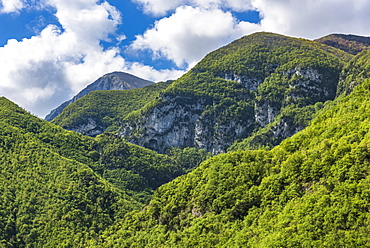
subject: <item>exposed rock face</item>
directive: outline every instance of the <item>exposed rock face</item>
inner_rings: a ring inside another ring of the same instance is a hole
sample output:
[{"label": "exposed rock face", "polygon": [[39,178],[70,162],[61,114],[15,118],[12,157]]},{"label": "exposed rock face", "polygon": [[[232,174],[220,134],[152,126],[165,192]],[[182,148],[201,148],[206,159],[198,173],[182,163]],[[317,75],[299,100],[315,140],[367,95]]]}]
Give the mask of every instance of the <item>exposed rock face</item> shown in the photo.
[{"label": "exposed rock face", "polygon": [[288,119],[286,118],[281,118],[276,125],[274,125],[271,129],[272,134],[273,132],[273,137],[278,139],[279,140],[283,140],[288,137],[292,136],[303,129],[304,128],[303,126],[295,125]]},{"label": "exposed rock face", "polygon": [[152,84],[153,82],[142,79],[127,73],[121,72],[114,72],[105,75],[101,77],[97,80],[88,86],[71,99],[50,112],[45,118],[45,120],[50,121],[52,120],[62,112],[65,107],[91,92],[98,90],[123,90],[139,88]]},{"label": "exposed rock face", "polygon": [[[288,89],[286,95],[281,96],[278,103],[265,99],[263,95],[259,95],[258,87],[261,83],[256,80],[251,80],[232,77],[248,89],[257,92],[252,109],[245,109],[242,115],[236,116],[228,115],[227,107],[215,107],[204,99],[187,99],[183,96],[178,95],[174,97],[168,96],[163,97],[162,102],[138,119],[124,122],[120,134],[131,142],[162,153],[171,147],[195,147],[207,150],[213,154],[224,153],[235,140],[244,138],[251,134],[256,127],[264,127],[275,120],[285,105],[301,101],[306,104],[313,104],[317,101],[322,101],[333,99],[335,95],[335,84],[323,83],[323,75],[316,70],[310,68],[304,69],[298,67],[281,74],[286,77]],[[282,140],[291,136],[304,128],[286,118],[282,118],[271,129],[268,133],[270,139]],[[252,85],[244,82],[254,82]],[[232,80],[228,76],[226,80]]]},{"label": "exposed rock face", "polygon": [[272,106],[270,106],[268,102],[260,101],[262,102],[256,102],[255,105],[255,121],[259,123],[260,125],[264,127],[265,126],[269,123],[273,122],[278,112],[278,109],[276,109]]},{"label": "exposed rock face", "polygon": [[217,75],[220,77],[226,80],[229,80],[236,81],[244,85],[244,87],[252,91],[256,91],[258,87],[263,81],[263,80],[256,78],[251,78],[247,76],[242,76],[234,74],[236,73],[231,72],[221,75]]},{"label": "exposed rock face", "polygon": [[[339,50],[310,41],[291,38],[269,33],[257,33],[237,40],[228,45],[209,54],[192,69],[176,81],[162,93],[161,97],[134,114],[123,119],[120,134],[132,143],[152,149],[162,153],[171,147],[196,147],[205,149],[214,154],[222,153],[237,140],[242,140],[262,134],[259,139],[267,144],[275,144],[275,141],[288,137],[304,127],[305,120],[310,118],[302,115],[298,110],[316,103],[334,99],[340,72],[345,60],[349,59],[351,55]],[[289,112],[298,115],[297,118],[289,116]]]},{"label": "exposed rock face", "polygon": [[255,120],[263,127],[274,121],[276,116],[280,113],[281,108],[291,103],[295,103],[304,101],[306,106],[308,104],[313,104],[316,102],[334,99],[336,88],[336,84],[323,82],[323,75],[316,70],[311,68],[305,69],[298,67],[282,73],[282,75],[288,78],[289,84],[288,82],[289,92],[279,100],[279,104],[268,99],[264,99],[263,95],[260,100],[256,101],[255,106]]},{"label": "exposed rock face", "polygon": [[197,147],[211,152],[215,154],[223,152],[234,142],[235,138],[246,132],[247,128],[251,126],[253,121],[245,122],[237,119],[223,120],[219,116],[214,118],[215,111],[210,111],[206,112],[207,105],[205,101],[200,99],[190,103],[178,96],[174,98],[167,97],[151,111],[151,113],[145,117],[141,118],[139,122],[126,122],[122,127],[120,134],[125,137],[131,142],[159,152],[164,153],[169,147]]},{"label": "exposed rock face", "polygon": [[[121,135],[128,137],[132,137],[130,141],[150,149],[152,149],[163,153],[168,147],[189,146],[193,146],[195,134],[195,123],[204,109],[204,104],[200,101],[195,102],[192,104],[177,104],[182,100],[179,98],[175,98],[173,99],[164,99],[162,104],[157,105],[147,117],[141,118],[139,123],[125,123],[121,131]],[[138,128],[140,128],[140,134],[131,136]]]},{"label": "exposed rock face", "polygon": [[105,129],[106,128],[98,126],[95,120],[91,118],[88,118],[87,122],[85,123],[70,129],[72,131],[74,131],[80,133],[84,135],[92,136],[96,136],[103,133]]},{"label": "exposed rock face", "polygon": [[227,148],[232,145],[236,138],[237,137],[242,137],[243,134],[246,133],[249,128],[252,127],[253,119],[251,119],[247,122],[243,122],[239,120],[235,119],[231,120],[227,122],[221,122],[217,119],[213,126],[209,126],[210,120],[202,116],[196,121],[194,143],[196,147],[207,150],[213,154],[217,154],[221,153],[226,152]]}]

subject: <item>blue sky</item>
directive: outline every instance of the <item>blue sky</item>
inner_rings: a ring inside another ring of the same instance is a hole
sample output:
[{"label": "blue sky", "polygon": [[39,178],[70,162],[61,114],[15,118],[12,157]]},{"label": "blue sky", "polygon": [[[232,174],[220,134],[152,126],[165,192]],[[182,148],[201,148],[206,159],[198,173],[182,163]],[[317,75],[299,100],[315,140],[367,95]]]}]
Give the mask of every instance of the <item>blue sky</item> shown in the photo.
[{"label": "blue sky", "polygon": [[296,37],[312,39],[332,33],[348,33],[369,36],[370,10],[370,0],[308,0],[302,1],[272,0],[84,0],[0,0],[0,95],[8,98],[36,115],[43,117],[51,110],[70,98],[100,76],[113,71],[124,71],[149,80],[158,81],[178,78],[203,58],[206,54],[243,36],[260,31],[268,31]]}]

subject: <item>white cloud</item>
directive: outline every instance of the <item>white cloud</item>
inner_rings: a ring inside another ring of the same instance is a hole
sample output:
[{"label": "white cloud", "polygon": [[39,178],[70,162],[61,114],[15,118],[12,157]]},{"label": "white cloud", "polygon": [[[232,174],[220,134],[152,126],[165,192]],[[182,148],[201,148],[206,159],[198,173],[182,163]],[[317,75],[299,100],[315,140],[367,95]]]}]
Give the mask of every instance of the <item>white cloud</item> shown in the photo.
[{"label": "white cloud", "polygon": [[[103,74],[118,70],[125,71],[150,80],[159,81],[176,78],[183,74],[184,70],[157,70],[139,63],[129,63],[119,55],[118,48],[105,49],[100,45],[101,40],[109,41],[109,37],[116,36],[118,44],[125,38],[124,34],[116,34],[118,26],[121,22],[121,13],[107,2],[95,0],[0,0],[0,13],[16,13],[27,8],[54,8],[61,27],[50,25],[31,38],[20,40],[9,40],[5,46],[0,48],[0,93],[40,116],[47,114],[50,110],[66,100]],[[316,38],[331,33],[352,33],[360,35],[370,35],[368,24],[370,23],[370,0],[310,0],[302,1],[280,0],[132,0],[142,5],[145,11],[153,15],[163,15],[171,11],[172,15],[159,20],[143,34],[138,35],[131,48],[135,52],[142,50],[150,50],[157,58],[173,60],[178,66],[185,68],[196,63],[211,51],[230,42],[239,37],[258,31],[267,31],[305,38]],[[230,11],[244,11],[252,9],[259,11],[263,18],[259,24],[238,21]]]},{"label": "white cloud", "polygon": [[[173,61],[179,66],[188,65],[192,66],[209,52],[232,41],[238,37],[260,31],[274,32],[291,36],[315,39],[331,33],[351,33],[361,35],[370,35],[369,25],[370,19],[370,1],[366,0],[311,0],[301,1],[279,0],[185,0],[177,1],[177,5],[184,4],[190,4],[191,6],[179,6],[172,15],[156,22],[153,28],[149,29],[142,35],[138,35],[131,47],[134,50],[149,50],[158,58],[166,58]],[[258,25],[247,22],[238,22],[231,13],[231,9],[237,11],[254,9],[258,11],[262,19]],[[165,5],[171,0],[136,0],[146,2],[147,12],[151,10],[153,14],[170,10],[170,5]],[[230,11],[223,11],[219,8],[228,9]]]},{"label": "white cloud", "polygon": [[17,12],[23,8],[24,6],[23,2],[20,0],[0,0],[0,13],[6,13]]},{"label": "white cloud", "polygon": [[178,67],[189,65],[192,66],[202,58],[205,54],[246,33],[256,30],[257,25],[244,22],[237,23],[231,13],[216,9],[207,10],[197,7],[184,6],[177,8],[175,13],[168,18],[164,18],[156,22],[154,27],[148,30],[142,35],[137,36],[131,48],[135,50],[151,50],[157,57],[162,56],[174,61]]},{"label": "white cloud", "polygon": [[139,75],[143,78],[156,82],[179,79],[178,78],[181,76],[186,72],[185,70],[181,70],[167,69],[157,70],[150,66],[146,66],[139,63],[130,63],[128,66],[126,71],[134,75]]},{"label": "white cloud", "polygon": [[136,2],[141,5],[146,13],[155,15],[156,16],[165,15],[169,10],[173,10],[177,7],[182,5],[184,1],[182,0],[134,0],[132,1]]},{"label": "white cloud", "polygon": [[[99,3],[95,0],[46,0],[48,5],[56,9],[56,15],[61,26],[49,25],[38,34],[30,38],[19,41],[13,39],[8,41],[4,47],[0,47],[0,92],[11,100],[19,104],[23,107],[40,116],[44,116],[51,110],[70,98],[84,87],[106,73],[114,71],[125,71],[131,73],[139,72],[142,74],[135,74],[151,80],[161,80],[166,76],[171,76],[172,71],[157,71],[150,67],[137,64],[128,63],[125,59],[120,56],[118,48],[104,49],[100,44],[100,40],[108,40],[110,34],[115,34],[118,25],[121,21],[120,12],[106,2]],[[118,35],[117,43],[123,39],[125,35]],[[172,76],[181,74],[177,70]]]},{"label": "white cloud", "polygon": [[351,33],[363,35],[370,35],[369,27],[370,19],[370,1],[366,0],[314,0],[298,1],[276,0],[253,0],[252,4],[263,16],[261,23],[261,30],[263,30],[307,38],[317,38],[330,33]]},{"label": "white cloud", "polygon": [[226,8],[230,9],[234,11],[242,11],[249,10],[253,8],[250,3],[250,0],[133,0],[140,4],[143,8],[146,13],[151,14],[156,16],[165,15],[169,11],[175,10],[178,7],[182,6],[186,6],[199,7],[209,9]]}]

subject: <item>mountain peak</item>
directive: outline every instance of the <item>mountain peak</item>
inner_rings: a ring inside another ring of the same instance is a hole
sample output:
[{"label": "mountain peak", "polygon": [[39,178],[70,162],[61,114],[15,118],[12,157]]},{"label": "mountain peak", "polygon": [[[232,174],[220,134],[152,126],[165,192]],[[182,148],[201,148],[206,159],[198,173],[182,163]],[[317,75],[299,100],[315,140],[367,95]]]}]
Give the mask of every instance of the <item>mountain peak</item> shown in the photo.
[{"label": "mountain peak", "polygon": [[61,113],[63,109],[80,98],[84,96],[93,91],[100,90],[125,90],[130,89],[141,88],[148,85],[155,83],[124,72],[116,71],[115,72],[109,73],[104,75],[89,85],[81,91],[75,96],[71,99],[67,101],[62,104],[57,108],[51,111],[45,118],[45,120],[50,121],[52,120]]}]

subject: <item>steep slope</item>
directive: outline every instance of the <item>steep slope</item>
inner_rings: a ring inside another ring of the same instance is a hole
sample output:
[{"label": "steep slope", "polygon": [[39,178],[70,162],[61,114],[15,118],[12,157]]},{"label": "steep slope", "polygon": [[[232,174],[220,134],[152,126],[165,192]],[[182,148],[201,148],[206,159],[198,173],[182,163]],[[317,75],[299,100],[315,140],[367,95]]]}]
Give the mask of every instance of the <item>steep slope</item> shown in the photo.
[{"label": "steep slope", "polygon": [[59,115],[63,110],[65,108],[70,104],[74,102],[78,99],[86,95],[90,92],[98,90],[122,90],[140,88],[154,83],[137,77],[127,73],[121,72],[112,72],[114,73],[109,73],[101,77],[88,86],[71,99],[62,104],[57,108],[51,111],[45,118],[45,120],[50,121]]},{"label": "steep slope", "polygon": [[0,98],[0,247],[78,247],[87,246],[88,240],[92,242],[106,228],[122,217],[124,213],[142,207],[142,202],[146,202],[154,189],[185,172],[168,157],[157,154],[153,151],[125,143],[121,138],[113,135],[102,135],[95,139],[65,130],[57,126],[29,114],[5,98]]},{"label": "steep slope", "polygon": [[369,63],[370,59],[370,54],[368,50],[362,52],[348,63],[344,68],[341,77],[341,79],[338,86],[337,95],[345,94],[347,95],[352,92],[353,88],[363,82],[365,79],[370,78],[370,67]]},{"label": "steep slope", "polygon": [[79,99],[72,103],[61,112],[52,122],[68,130],[76,131],[85,135],[94,136],[102,133],[107,129],[107,131],[117,131],[119,125],[119,121],[125,117],[129,113],[137,110],[143,107],[147,103],[159,96],[159,92],[167,88],[171,81],[153,84],[142,88],[120,91],[116,90],[94,91]]},{"label": "steep slope", "polygon": [[[148,104],[142,109],[127,116],[122,122],[121,135],[131,142],[154,150],[162,153],[171,147],[195,147],[204,149],[215,154],[223,152],[236,140],[247,138],[257,131],[275,121],[284,108],[294,110],[311,106],[318,102],[334,99],[341,69],[345,61],[350,59],[351,55],[340,50],[311,41],[292,38],[270,33],[257,33],[240,39],[208,55],[190,71],[175,82],[161,94],[161,97]],[[263,144],[273,146],[300,130],[307,124],[307,120],[303,121],[280,117],[280,121],[269,127],[273,131],[273,135]]]},{"label": "steep slope", "polygon": [[[35,132],[43,130],[42,122],[38,121],[6,99],[0,98],[1,123],[0,128],[0,214],[0,244],[5,247],[39,247],[74,246],[86,244],[87,240],[91,239],[115,221],[122,213],[140,206],[137,202],[123,193],[115,189],[99,176],[90,168],[84,164],[57,153],[40,141]],[[62,133],[67,138],[70,133]]]},{"label": "steep slope", "polygon": [[[122,247],[366,247],[370,242],[369,230],[370,200],[370,79],[366,78],[347,96],[343,95],[337,99],[322,113],[317,116],[309,127],[282,142],[282,144],[269,151],[261,150],[231,152],[213,157],[192,172],[173,181],[159,188],[151,202],[143,211],[129,214],[125,221],[112,228],[105,234],[106,238],[100,245]],[[360,73],[367,76],[370,68],[369,51],[361,54],[353,61],[363,61]],[[351,64],[359,68],[359,63],[352,62]],[[348,74],[349,79],[357,76]]]},{"label": "steep slope", "polygon": [[340,49],[349,53],[355,55],[364,50],[366,50],[370,49],[370,37],[366,37],[353,35],[337,34],[333,34],[314,40],[317,42],[331,46]]},{"label": "steep slope", "polygon": [[[297,126],[297,124],[302,127],[307,126],[312,118],[326,105],[320,102],[319,102],[314,105],[309,105],[302,108],[294,108],[288,107],[282,110],[281,114],[276,117],[274,122],[269,124],[264,128],[259,130],[246,139],[235,143],[227,150],[234,151],[238,149],[247,149],[259,147],[264,147],[268,144],[274,144],[275,138],[280,131],[275,127],[280,127],[281,130],[287,131],[293,134],[295,130],[289,130],[289,128]],[[370,70],[364,70],[364,66],[370,59],[370,55],[367,51],[363,51],[360,56],[354,58],[349,63],[345,65],[340,75],[340,79],[337,88],[337,97],[343,94],[347,95],[352,92],[353,88],[363,82],[365,79],[370,77]],[[287,125],[284,123],[292,123],[294,124]],[[331,105],[330,101],[326,104]],[[285,124],[282,128],[281,123]]]}]

